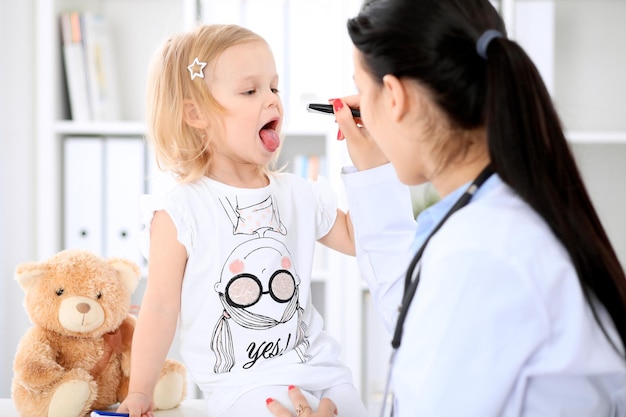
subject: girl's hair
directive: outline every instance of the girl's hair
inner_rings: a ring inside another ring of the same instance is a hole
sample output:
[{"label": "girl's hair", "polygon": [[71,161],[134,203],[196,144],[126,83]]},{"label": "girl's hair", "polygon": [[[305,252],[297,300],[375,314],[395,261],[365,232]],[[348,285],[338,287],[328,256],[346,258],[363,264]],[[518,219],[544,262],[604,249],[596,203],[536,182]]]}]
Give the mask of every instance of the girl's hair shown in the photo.
[{"label": "girl's hair", "polygon": [[[221,118],[223,110],[210,93],[204,78],[196,76],[192,79],[188,66],[193,63],[195,58],[206,64],[202,73],[207,74],[211,69],[212,63],[227,49],[237,45],[254,41],[266,41],[259,35],[238,25],[203,25],[190,32],[177,34],[168,39],[154,57],[150,68],[147,89],[147,121],[148,139],[153,145],[159,168],[175,173],[181,183],[195,180],[206,174],[210,165],[213,153],[213,137],[222,133]],[[194,128],[185,123],[184,103],[194,103],[196,111],[204,112],[209,121],[209,130]],[[196,66],[194,71],[198,71],[200,67]]]},{"label": "girl's hair", "polygon": [[[429,91],[438,107],[445,113],[453,127],[467,130],[486,126],[490,158],[495,172],[544,218],[570,255],[586,298],[601,329],[616,349],[600,320],[592,299],[596,298],[604,305],[616,326],[622,345],[626,347],[626,277],[587,193],[562,129],[561,124],[546,88],[534,64],[518,44],[507,38],[503,21],[488,0],[372,0],[364,6],[358,16],[348,21],[349,34],[356,48],[361,52],[363,65],[379,84],[385,74],[415,80]],[[504,37],[492,39],[487,48],[487,60],[477,54],[476,42],[486,30],[499,30]]]}]

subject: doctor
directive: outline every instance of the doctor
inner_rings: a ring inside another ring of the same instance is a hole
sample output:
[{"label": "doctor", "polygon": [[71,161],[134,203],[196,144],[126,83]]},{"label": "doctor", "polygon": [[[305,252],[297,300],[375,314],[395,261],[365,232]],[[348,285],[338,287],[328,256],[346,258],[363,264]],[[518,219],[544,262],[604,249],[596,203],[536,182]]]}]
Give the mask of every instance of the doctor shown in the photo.
[{"label": "doctor", "polygon": [[[354,45],[354,79],[360,95],[332,101],[342,137],[346,137],[355,172],[343,174],[356,238],[359,265],[397,348],[391,369],[394,416],[480,417],[555,416],[622,417],[626,415],[626,278],[583,184],[549,95],[533,63],[517,43],[507,38],[503,22],[488,0],[374,0],[367,3],[358,16],[348,22],[348,31]],[[418,217],[418,228],[411,217],[408,192],[403,184],[419,184],[431,181],[443,199]],[[315,412],[293,388],[290,393],[300,417],[334,415],[329,403]],[[290,415],[278,402],[268,398],[268,407],[277,417]],[[361,108],[362,129],[353,120],[349,108]]]}]

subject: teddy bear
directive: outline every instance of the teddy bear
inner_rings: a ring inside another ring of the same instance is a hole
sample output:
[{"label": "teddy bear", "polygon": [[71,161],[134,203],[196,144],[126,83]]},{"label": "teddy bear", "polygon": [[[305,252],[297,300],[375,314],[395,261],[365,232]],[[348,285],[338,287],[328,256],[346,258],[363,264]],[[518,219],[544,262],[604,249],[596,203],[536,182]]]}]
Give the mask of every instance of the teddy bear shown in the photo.
[{"label": "teddy bear", "polygon": [[[131,298],[141,276],[140,269],[134,262],[121,258],[103,258],[89,251],[73,249],[59,252],[44,262],[25,262],[16,267],[15,278],[25,292],[24,306],[32,324],[20,340],[14,360],[14,374],[12,384],[12,398],[21,417],[80,417],[96,409],[106,409],[122,401],[128,393],[131,343],[136,319],[129,313]],[[182,363],[169,358],[165,361],[156,386],[154,399],[155,409],[168,409],[176,407],[186,396],[186,369]]]}]

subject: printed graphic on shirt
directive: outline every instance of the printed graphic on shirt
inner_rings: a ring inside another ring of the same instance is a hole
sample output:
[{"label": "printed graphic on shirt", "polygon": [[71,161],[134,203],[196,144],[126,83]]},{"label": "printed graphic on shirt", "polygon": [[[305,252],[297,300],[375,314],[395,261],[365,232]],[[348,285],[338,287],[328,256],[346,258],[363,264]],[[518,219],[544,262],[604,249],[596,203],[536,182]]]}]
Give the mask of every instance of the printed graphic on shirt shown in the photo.
[{"label": "printed graphic on shirt", "polygon": [[227,198],[219,199],[233,226],[233,234],[248,234],[250,235],[257,234],[262,237],[264,233],[269,230],[277,232],[283,235],[287,234],[285,227],[280,221],[278,207],[274,204],[272,196],[269,196],[264,200],[246,207],[239,207],[238,201],[234,204]]},{"label": "printed graphic on shirt", "polygon": [[275,197],[270,196],[260,203],[242,208],[226,199],[220,200],[233,226],[233,234],[248,234],[257,236],[235,247],[224,263],[219,281],[214,285],[224,309],[213,331],[211,346],[216,356],[214,371],[218,373],[229,372],[234,369],[250,369],[262,361],[279,356],[293,350],[303,363],[311,358],[305,353],[309,345],[306,335],[306,325],[302,320],[303,311],[299,303],[299,278],[292,257],[284,243],[279,239],[287,235],[287,230],[281,222],[275,204]]}]

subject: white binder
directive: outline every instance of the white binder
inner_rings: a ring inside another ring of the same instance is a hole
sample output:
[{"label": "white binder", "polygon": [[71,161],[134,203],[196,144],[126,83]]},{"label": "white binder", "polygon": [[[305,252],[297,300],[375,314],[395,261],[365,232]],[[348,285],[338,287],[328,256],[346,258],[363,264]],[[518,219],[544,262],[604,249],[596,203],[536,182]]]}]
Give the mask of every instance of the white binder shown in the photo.
[{"label": "white binder", "polygon": [[145,261],[140,252],[138,241],[141,228],[139,205],[141,196],[145,193],[146,166],[145,145],[143,139],[138,137],[120,138],[104,139],[104,164],[105,168],[104,185],[104,240],[105,244],[104,253],[107,257],[122,257],[137,263],[140,267],[144,266]]},{"label": "white binder", "polygon": [[63,210],[64,231],[63,236],[63,247],[68,248],[89,250],[101,255],[103,248],[103,231],[102,227],[103,205],[103,192],[102,188],[103,172],[103,142],[100,138],[80,137],[67,137],[63,142],[64,169],[63,176],[64,187],[63,198],[64,205]]}]

